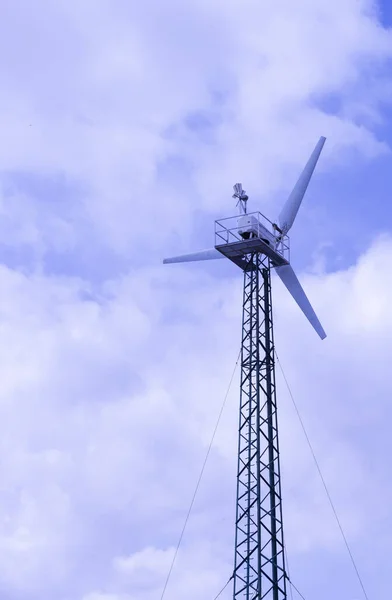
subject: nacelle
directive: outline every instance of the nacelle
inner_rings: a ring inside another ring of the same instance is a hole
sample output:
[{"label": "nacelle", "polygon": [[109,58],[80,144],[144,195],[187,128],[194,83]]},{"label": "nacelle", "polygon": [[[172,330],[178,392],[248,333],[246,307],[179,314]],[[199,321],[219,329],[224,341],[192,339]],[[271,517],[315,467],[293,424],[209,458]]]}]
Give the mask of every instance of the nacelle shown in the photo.
[{"label": "nacelle", "polygon": [[238,232],[241,237],[246,240],[254,238],[259,238],[269,245],[274,247],[276,243],[276,239],[274,235],[253,215],[244,214],[246,215],[241,215],[238,219]]}]

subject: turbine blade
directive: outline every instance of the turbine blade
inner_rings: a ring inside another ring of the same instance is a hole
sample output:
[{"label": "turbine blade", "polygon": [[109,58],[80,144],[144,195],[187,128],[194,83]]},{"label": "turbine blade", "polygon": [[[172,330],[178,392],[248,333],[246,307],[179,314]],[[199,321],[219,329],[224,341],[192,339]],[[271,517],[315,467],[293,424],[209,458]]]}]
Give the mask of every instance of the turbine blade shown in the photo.
[{"label": "turbine blade", "polygon": [[327,336],[317,317],[291,265],[284,265],[275,268],[276,272],[285,286],[296,302],[308,320],[322,340]]},{"label": "turbine blade", "polygon": [[205,250],[194,253],[183,255],[178,256],[164,259],[163,262],[164,264],[175,263],[192,262],[197,261],[210,260],[222,258],[225,258],[225,256],[214,248],[212,249]]},{"label": "turbine blade", "polygon": [[292,191],[283,208],[279,216],[279,224],[284,233],[288,232],[292,226],[308,186],[313,173],[326,140],[326,138],[321,136],[305,167]]}]

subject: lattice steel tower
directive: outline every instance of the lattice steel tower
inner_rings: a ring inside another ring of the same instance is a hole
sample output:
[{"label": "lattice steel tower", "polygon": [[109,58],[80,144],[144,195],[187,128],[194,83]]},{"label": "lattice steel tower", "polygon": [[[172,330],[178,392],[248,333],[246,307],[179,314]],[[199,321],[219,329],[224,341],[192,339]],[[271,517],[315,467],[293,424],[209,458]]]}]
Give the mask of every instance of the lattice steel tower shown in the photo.
[{"label": "lattice steel tower", "polygon": [[244,278],[242,322],[240,404],[234,573],[233,600],[287,600],[287,578],[285,565],[279,449],[275,380],[275,361],[271,293],[271,268],[273,268],[320,337],[324,339],[326,335],[290,264],[290,249],[287,234],[293,224],[326,139],[321,137],[279,216],[279,226],[258,212],[247,213],[248,198],[240,183],[234,186],[234,196],[238,201],[239,215],[215,222],[215,248],[164,260],[165,263],[198,261],[226,257],[242,269]]},{"label": "lattice steel tower", "polygon": [[275,386],[275,366],[270,275],[270,259],[259,252],[248,256],[248,265],[244,270],[244,281],[241,358],[239,440],[238,458],[234,582],[234,599],[259,599],[286,600],[286,579],[283,532],[278,431]]}]

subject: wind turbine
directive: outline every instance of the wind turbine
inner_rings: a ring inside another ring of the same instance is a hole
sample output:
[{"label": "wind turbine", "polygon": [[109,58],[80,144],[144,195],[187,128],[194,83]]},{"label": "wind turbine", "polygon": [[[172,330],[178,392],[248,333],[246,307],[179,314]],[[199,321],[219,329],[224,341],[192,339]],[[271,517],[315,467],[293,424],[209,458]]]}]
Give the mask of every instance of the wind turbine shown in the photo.
[{"label": "wind turbine", "polygon": [[251,600],[287,600],[287,575],[285,563],[278,430],[275,381],[275,361],[271,293],[271,268],[274,269],[320,338],[324,339],[326,335],[291,265],[288,233],[293,224],[324,145],[326,138],[321,137],[280,213],[277,225],[258,212],[247,213],[248,197],[240,183],[235,184],[233,197],[237,199],[239,215],[215,221],[215,248],[166,259],[165,264],[228,258],[244,271],[242,324],[240,402],[237,489],[233,598]]}]

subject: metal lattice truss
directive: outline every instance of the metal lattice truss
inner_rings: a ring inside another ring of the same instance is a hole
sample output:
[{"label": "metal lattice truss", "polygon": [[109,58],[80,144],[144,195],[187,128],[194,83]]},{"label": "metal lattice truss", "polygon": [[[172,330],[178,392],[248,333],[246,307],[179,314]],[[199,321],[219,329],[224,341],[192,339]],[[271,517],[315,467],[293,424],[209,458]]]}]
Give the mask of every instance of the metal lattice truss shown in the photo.
[{"label": "metal lattice truss", "polygon": [[274,353],[271,301],[270,270],[269,258],[257,253],[249,256],[248,268],[244,272],[243,322],[242,331],[241,384],[238,469],[234,583],[234,599],[259,600],[287,600],[284,552],[278,434],[275,386]]}]

